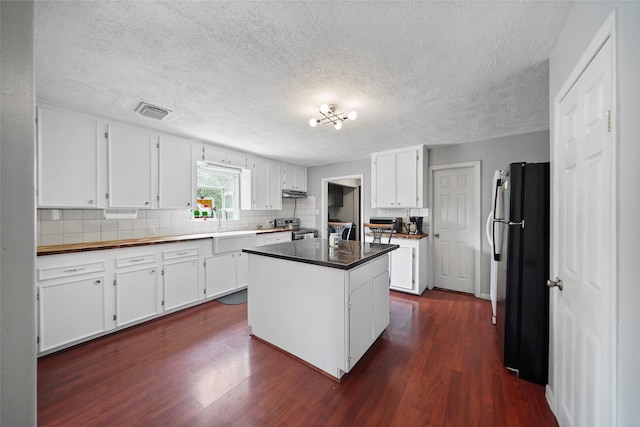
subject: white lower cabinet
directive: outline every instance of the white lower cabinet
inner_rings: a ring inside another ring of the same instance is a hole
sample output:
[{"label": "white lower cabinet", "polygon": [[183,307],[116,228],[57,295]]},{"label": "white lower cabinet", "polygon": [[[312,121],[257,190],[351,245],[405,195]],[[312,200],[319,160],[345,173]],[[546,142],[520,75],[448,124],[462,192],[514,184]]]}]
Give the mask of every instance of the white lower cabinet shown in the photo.
[{"label": "white lower cabinet", "polygon": [[116,318],[117,326],[122,326],[137,321],[152,317],[161,312],[161,308],[158,307],[161,296],[161,291],[158,285],[158,270],[156,266],[124,272],[116,273]]},{"label": "white lower cabinet", "polygon": [[218,296],[228,293],[236,288],[237,268],[236,253],[223,253],[206,258],[205,263],[206,291],[206,298]]},{"label": "white lower cabinet", "polygon": [[389,263],[388,258],[384,256],[355,269],[349,273],[349,297],[348,301],[349,317],[349,346],[348,365],[350,369],[360,359],[389,323],[390,318],[389,295],[389,273],[388,269]]},{"label": "white lower cabinet", "polygon": [[164,257],[172,261],[165,261],[163,269],[164,283],[164,306],[165,310],[171,310],[195,302],[200,299],[199,284],[199,259],[197,256],[197,249],[195,256],[192,251],[184,250],[179,251],[165,252]]},{"label": "white lower cabinet", "polygon": [[211,239],[135,247],[43,256],[37,256],[38,333],[39,351],[42,355],[161,316],[166,312],[188,307],[204,300],[204,281],[203,258],[211,254]]},{"label": "white lower cabinet", "polygon": [[[390,243],[401,246],[396,250],[392,251],[390,254],[389,270],[390,274],[390,289],[419,295],[423,293],[427,286],[427,238],[392,238]],[[366,242],[372,242],[374,236],[368,235],[364,237]],[[383,237],[383,242],[387,241],[387,237]]]},{"label": "white lower cabinet", "polygon": [[248,256],[240,252],[233,252],[215,255],[206,258],[205,263],[206,289],[206,298],[210,298],[224,295],[248,285]]},{"label": "white lower cabinet", "polygon": [[54,348],[71,344],[79,340],[88,338],[104,332],[115,327],[112,319],[114,302],[109,296],[110,290],[106,283],[106,261],[99,257],[82,254],[71,254],[68,256],[54,255],[38,265],[37,274],[38,316],[39,314],[38,331],[39,348],[41,352]]}]

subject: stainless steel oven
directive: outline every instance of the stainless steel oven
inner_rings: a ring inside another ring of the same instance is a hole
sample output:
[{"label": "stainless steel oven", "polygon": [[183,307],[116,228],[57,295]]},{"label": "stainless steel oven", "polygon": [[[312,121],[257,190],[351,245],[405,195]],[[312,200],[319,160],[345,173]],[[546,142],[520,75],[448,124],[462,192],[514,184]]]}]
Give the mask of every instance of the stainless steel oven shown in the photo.
[{"label": "stainless steel oven", "polygon": [[292,230],[292,240],[300,240],[310,238],[318,238],[318,233],[317,229],[305,228],[301,228],[300,223],[301,223],[299,218],[277,218],[273,221],[276,228],[280,228],[284,230]]}]

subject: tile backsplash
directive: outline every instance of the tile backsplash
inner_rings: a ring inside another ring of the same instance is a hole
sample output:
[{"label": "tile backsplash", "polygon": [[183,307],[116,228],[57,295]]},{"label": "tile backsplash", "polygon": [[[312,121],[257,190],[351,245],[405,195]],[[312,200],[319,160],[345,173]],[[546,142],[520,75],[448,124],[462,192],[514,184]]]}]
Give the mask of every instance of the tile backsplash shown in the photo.
[{"label": "tile backsplash", "polygon": [[[164,210],[160,209],[148,210],[138,210],[135,219],[104,219],[104,211],[97,209],[86,210],[78,209],[37,209],[37,245],[52,245],[163,236],[217,232],[219,222],[214,218],[203,220],[191,220],[189,210]],[[232,231],[248,229],[256,229],[259,225],[265,228],[272,226],[273,218],[298,216],[303,227],[315,228],[316,199],[311,196],[304,199],[283,199],[283,209],[278,211],[240,211],[240,219],[231,221],[221,221],[222,231]]]}]

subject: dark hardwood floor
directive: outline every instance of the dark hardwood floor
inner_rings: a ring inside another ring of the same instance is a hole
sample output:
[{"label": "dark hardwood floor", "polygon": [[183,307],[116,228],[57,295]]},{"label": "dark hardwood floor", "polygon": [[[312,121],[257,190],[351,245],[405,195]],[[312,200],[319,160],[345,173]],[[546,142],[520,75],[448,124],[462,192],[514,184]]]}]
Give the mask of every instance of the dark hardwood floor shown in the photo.
[{"label": "dark hardwood floor", "polygon": [[490,303],[466,295],[432,290],[419,297],[392,292],[390,325],[364,357],[340,384],[250,336],[246,319],[246,305],[224,305],[214,301],[40,359],[38,363],[38,425],[44,426],[430,426],[558,426],[545,400],[543,387],[512,377],[501,365],[495,329],[490,320]]}]

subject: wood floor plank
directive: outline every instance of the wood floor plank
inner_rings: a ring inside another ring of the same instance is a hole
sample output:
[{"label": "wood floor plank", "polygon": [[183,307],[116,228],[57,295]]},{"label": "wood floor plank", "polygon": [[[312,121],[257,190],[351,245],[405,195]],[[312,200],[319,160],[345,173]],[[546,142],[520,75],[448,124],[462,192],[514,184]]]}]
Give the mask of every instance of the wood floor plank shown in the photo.
[{"label": "wood floor plank", "polygon": [[342,382],[337,383],[274,348],[250,337],[246,319],[246,304],[228,305],[211,302],[41,358],[38,362],[38,425],[45,426],[308,426],[381,425],[388,426],[558,426],[545,400],[543,387],[512,377],[501,364],[495,328],[491,323],[491,303],[463,294],[432,290],[419,297],[392,292],[390,325]]}]

